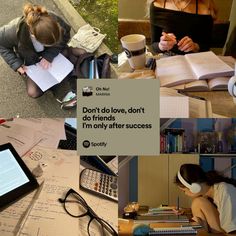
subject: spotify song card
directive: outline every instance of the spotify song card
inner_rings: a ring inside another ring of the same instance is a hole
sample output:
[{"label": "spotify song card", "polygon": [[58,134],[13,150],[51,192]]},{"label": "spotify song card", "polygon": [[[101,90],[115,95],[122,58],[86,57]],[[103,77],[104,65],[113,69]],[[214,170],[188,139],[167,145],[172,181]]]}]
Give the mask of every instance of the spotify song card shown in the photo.
[{"label": "spotify song card", "polygon": [[111,79],[90,80],[82,79],[78,80],[77,93],[78,98],[77,113],[78,120],[77,137],[78,154],[84,155],[159,155],[159,81],[155,79],[133,80],[129,79],[125,80]]}]

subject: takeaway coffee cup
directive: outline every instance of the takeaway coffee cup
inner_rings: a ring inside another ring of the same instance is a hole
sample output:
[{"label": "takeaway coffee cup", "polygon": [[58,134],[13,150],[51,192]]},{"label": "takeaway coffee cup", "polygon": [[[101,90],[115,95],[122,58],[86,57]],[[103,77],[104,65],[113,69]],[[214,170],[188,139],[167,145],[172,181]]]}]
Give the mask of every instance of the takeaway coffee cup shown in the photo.
[{"label": "takeaway coffee cup", "polygon": [[129,64],[132,69],[141,69],[145,67],[146,60],[146,56],[145,55],[146,49],[145,44],[146,46],[146,40],[144,35],[136,34],[130,34],[132,35],[127,35],[123,37],[120,39],[121,41],[122,46],[128,58],[128,60]]}]

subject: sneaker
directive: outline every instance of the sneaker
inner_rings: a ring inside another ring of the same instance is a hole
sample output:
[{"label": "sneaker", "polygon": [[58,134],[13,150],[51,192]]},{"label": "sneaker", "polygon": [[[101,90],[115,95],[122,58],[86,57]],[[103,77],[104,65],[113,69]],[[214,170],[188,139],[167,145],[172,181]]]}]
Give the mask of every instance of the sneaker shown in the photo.
[{"label": "sneaker", "polygon": [[62,100],[56,99],[58,102],[62,104],[65,103],[69,102],[75,98],[76,98],[76,94],[74,92],[70,91],[69,91]]},{"label": "sneaker", "polygon": [[77,106],[77,97],[74,97],[74,98],[69,101],[70,102],[65,102],[61,104],[61,109],[67,109],[65,110],[70,109],[71,109]]}]

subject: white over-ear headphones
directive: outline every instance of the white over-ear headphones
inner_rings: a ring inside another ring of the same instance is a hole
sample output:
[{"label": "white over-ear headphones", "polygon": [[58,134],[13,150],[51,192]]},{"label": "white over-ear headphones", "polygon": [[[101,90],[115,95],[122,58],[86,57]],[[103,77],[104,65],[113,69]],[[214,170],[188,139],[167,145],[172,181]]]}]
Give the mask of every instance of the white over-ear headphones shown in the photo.
[{"label": "white over-ear headphones", "polygon": [[234,77],[231,77],[228,83],[228,92],[229,92],[231,96],[236,97],[236,76],[232,76]]},{"label": "white over-ear headphones", "polygon": [[235,75],[232,77],[230,79],[228,83],[228,92],[229,92],[231,96],[236,97],[236,62],[235,64]]},{"label": "white over-ear headphones", "polygon": [[182,184],[190,190],[190,192],[194,193],[195,194],[200,192],[201,190],[201,185],[197,183],[195,183],[189,184],[181,175],[179,170],[178,173],[178,178]]}]

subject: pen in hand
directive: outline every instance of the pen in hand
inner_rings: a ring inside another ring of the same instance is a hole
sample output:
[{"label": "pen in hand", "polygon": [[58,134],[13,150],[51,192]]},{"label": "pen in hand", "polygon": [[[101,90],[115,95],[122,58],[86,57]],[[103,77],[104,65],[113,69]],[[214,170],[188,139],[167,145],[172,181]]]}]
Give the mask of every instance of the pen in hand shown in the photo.
[{"label": "pen in hand", "polygon": [[167,41],[175,41],[173,42],[177,43],[176,36],[172,33],[170,33],[162,32],[162,34],[165,38]]},{"label": "pen in hand", "polygon": [[179,211],[179,195],[177,198],[177,211]]}]

